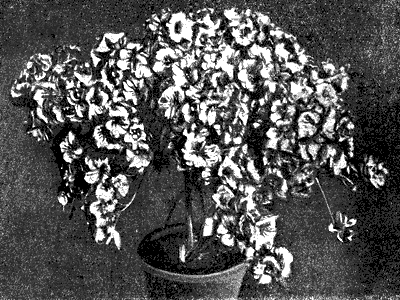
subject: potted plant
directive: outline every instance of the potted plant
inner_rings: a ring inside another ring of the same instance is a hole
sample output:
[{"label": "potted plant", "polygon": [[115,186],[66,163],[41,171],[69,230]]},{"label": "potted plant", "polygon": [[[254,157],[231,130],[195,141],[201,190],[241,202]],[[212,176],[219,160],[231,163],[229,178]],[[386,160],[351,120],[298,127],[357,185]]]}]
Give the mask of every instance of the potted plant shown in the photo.
[{"label": "potted plant", "polygon": [[[275,281],[285,285],[293,258],[287,249],[275,244],[277,214],[273,205],[282,198],[308,196],[316,182],[328,204],[317,175],[321,172],[330,172],[354,187],[354,178],[366,178],[379,189],[384,183],[388,171],[370,155],[354,155],[354,125],[341,94],[347,89],[348,76],[344,67],[338,68],[330,61],[317,64],[305,52],[294,37],[276,26],[263,14],[233,9],[217,13],[210,8],[187,14],[164,10],[147,21],[143,40],[131,43],[124,33],[104,35],[90,52],[90,60],[86,60],[77,46],[60,47],[50,55],[34,54],[12,87],[11,94],[15,102],[27,104],[31,113],[27,131],[39,140],[52,141],[63,179],[58,199],[63,206],[82,207],[96,242],[114,243],[121,248],[121,238],[116,226],[119,217],[132,203],[143,179],[148,173],[172,164],[181,172],[186,187],[171,206],[166,222],[166,226],[147,235],[139,245],[139,253],[143,260],[149,284],[153,290],[162,280],[165,287],[181,288],[192,293],[213,291],[215,296],[237,297],[241,281],[248,265],[258,283],[267,284]],[[350,241],[354,233],[351,228],[356,222],[339,212],[334,216],[327,205],[333,222],[329,228],[343,242]],[[168,225],[178,201],[184,201],[186,212],[184,225]],[[193,201],[201,201],[202,212],[195,211]],[[211,280],[217,285],[207,290]]]}]

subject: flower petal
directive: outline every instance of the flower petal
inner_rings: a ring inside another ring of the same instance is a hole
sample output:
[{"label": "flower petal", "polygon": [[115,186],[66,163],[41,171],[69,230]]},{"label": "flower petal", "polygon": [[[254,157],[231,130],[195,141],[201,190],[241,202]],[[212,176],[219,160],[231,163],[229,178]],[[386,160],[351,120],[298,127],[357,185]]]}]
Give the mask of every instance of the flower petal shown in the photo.
[{"label": "flower petal", "polygon": [[235,239],[234,239],[233,235],[229,234],[225,234],[221,236],[221,242],[225,245],[231,247],[233,247],[235,243]]},{"label": "flower petal", "polygon": [[221,223],[218,227],[216,232],[218,232],[216,233],[220,235],[224,235],[228,234],[228,231],[226,227],[222,224]]},{"label": "flower petal", "polygon": [[87,183],[92,184],[97,183],[95,182],[99,181],[99,174],[100,176],[99,170],[96,170],[92,171],[86,172],[84,179]]},{"label": "flower petal", "polygon": [[338,232],[338,230],[334,228],[334,224],[332,223],[331,223],[328,228],[329,232],[336,233],[334,232]]},{"label": "flower petal", "polygon": [[260,278],[258,282],[261,284],[270,284],[272,281],[272,279],[271,275],[267,274],[263,274]]}]

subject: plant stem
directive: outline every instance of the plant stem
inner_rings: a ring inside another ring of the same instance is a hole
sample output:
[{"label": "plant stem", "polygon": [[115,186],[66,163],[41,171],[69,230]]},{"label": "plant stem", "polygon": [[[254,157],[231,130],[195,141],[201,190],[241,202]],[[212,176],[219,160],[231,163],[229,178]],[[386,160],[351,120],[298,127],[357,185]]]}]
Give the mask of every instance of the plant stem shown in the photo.
[{"label": "plant stem", "polygon": [[184,172],[185,190],[185,204],[187,216],[187,235],[188,233],[187,240],[188,252],[194,247],[194,243],[193,224],[193,209],[191,196],[192,192],[192,187],[191,176],[190,172]]},{"label": "plant stem", "polygon": [[316,181],[319,187],[321,192],[324,199],[329,212],[331,219],[333,223],[334,224],[335,224],[335,220],[333,216],[332,212],[327,199],[325,194],[320,183],[319,179],[317,178],[315,178]]},{"label": "plant stem", "polygon": [[129,203],[125,205],[125,206],[121,211],[121,212],[127,209],[133,202],[135,198],[138,191],[139,190],[144,178],[146,177],[146,175],[149,171],[149,167],[146,167],[142,175],[135,192],[131,199]]},{"label": "plant stem", "polygon": [[186,192],[185,191],[181,191],[176,197],[171,199],[172,204],[169,211],[166,219],[164,223],[164,227],[166,227],[171,219],[174,211],[176,207],[176,206],[180,201],[181,200],[186,196]]}]

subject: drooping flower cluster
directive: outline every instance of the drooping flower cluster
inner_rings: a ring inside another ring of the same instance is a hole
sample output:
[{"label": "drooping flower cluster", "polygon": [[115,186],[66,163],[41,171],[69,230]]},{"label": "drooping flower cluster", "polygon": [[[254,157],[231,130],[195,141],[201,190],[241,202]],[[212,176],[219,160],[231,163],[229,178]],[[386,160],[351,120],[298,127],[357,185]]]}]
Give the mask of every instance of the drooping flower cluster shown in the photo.
[{"label": "drooping flower cluster", "polygon": [[[51,55],[36,54],[31,57],[25,69],[12,87],[11,96],[15,98],[24,97],[30,100],[30,126],[27,131],[40,141],[51,141],[53,134],[64,130],[64,136],[60,144],[61,168],[64,175],[58,199],[64,205],[72,202],[86,194],[95,191],[96,202],[85,201],[86,210],[96,217],[96,241],[101,240],[100,227],[107,233],[103,236],[117,236],[112,229],[116,222],[118,213],[118,202],[127,195],[127,191],[121,192],[117,178],[121,176],[126,181],[126,176],[138,176],[150,163],[152,156],[141,115],[137,111],[137,107],[144,98],[145,92],[142,92],[142,76],[134,63],[133,56],[139,45],[127,42],[126,34],[105,34],[91,53],[91,62],[84,61],[79,48],[74,46],[57,48]],[[130,185],[126,182],[124,188],[128,189]],[[112,198],[100,196],[106,194]]]},{"label": "drooping flower cluster", "polygon": [[[276,215],[272,210],[273,202],[279,198],[308,196],[320,170],[325,169],[346,178],[358,167],[353,145],[354,125],[340,95],[347,87],[348,78],[345,68],[338,68],[330,61],[316,65],[294,37],[273,24],[267,16],[247,10],[242,12],[232,9],[217,14],[213,9],[205,9],[192,13],[172,13],[169,9],[154,15],[146,22],[146,36],[138,43],[130,42],[124,33],[104,35],[90,53],[90,60],[85,62],[78,47],[61,47],[50,55],[34,54],[12,88],[11,96],[28,98],[31,118],[29,133],[41,140],[50,140],[57,128],[64,128],[60,149],[63,177],[58,199],[63,206],[79,199],[93,227],[96,242],[113,240],[120,248],[120,237],[115,227],[120,214],[127,206],[123,200],[139,186],[135,183],[151,163],[157,164],[158,153],[165,151],[176,160],[178,169],[198,172],[200,181],[213,187],[214,208],[209,231],[220,238],[222,244],[238,247],[254,264],[255,278],[261,283],[268,283],[274,278],[282,282],[289,274],[292,257],[287,250],[274,244]],[[387,170],[379,163],[376,167],[369,159],[362,173],[377,187],[383,186]]]},{"label": "drooping flower cluster", "polygon": [[11,90],[11,96],[15,98],[24,98],[28,101],[27,105],[31,108],[30,115],[30,119],[28,123],[28,132],[41,141],[48,141],[52,136],[53,130],[67,122],[67,118],[74,118],[69,109],[68,90],[75,72],[85,72],[88,66],[82,63],[82,56],[80,48],[75,46],[69,46],[67,47],[59,47],[51,55],[43,54],[36,54],[31,57],[27,63],[25,68],[21,73],[19,77],[14,83]]},{"label": "drooping flower cluster", "polygon": [[216,219],[219,220],[218,225],[216,229],[216,233],[220,238],[223,244],[231,247],[235,246],[239,247],[246,256],[248,260],[252,261],[252,269],[254,276],[258,283],[263,284],[269,284],[274,280],[283,284],[291,273],[291,265],[293,258],[292,254],[284,247],[276,247],[275,242],[275,237],[277,233],[276,222],[278,216],[271,214],[257,215],[257,211],[253,209],[250,214],[246,215],[230,214],[216,214]]}]

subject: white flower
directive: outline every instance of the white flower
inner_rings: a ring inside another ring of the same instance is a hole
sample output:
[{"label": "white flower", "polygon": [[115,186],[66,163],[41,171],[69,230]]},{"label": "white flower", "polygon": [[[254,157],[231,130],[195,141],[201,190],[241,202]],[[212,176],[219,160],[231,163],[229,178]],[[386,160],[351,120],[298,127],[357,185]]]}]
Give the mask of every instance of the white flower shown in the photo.
[{"label": "white flower", "polygon": [[274,149],[278,149],[279,136],[277,128],[273,127],[270,127],[266,134],[267,138],[268,136],[268,140],[266,143],[266,148]]},{"label": "white flower", "polygon": [[184,98],[184,93],[182,89],[178,87],[174,86],[171,86],[164,91],[158,101],[159,108],[164,112],[164,116],[169,119],[174,117],[176,112],[177,104],[182,102]]},{"label": "white flower", "polygon": [[101,228],[96,228],[96,230],[94,236],[96,243],[100,243],[105,241],[104,240],[106,239],[106,236],[103,229]]},{"label": "white flower", "polygon": [[140,123],[139,119],[135,118],[131,120],[131,124],[127,132],[124,137],[124,141],[131,144],[131,150],[135,150],[139,148],[142,149],[147,150],[150,148],[149,147],[146,143],[146,134],[144,130],[144,126],[143,123]]},{"label": "white flower", "polygon": [[89,207],[89,212],[95,216],[96,218],[100,218],[102,216],[101,205],[101,201],[99,200],[95,200],[97,201],[92,202]]},{"label": "white flower", "polygon": [[107,246],[111,241],[113,238],[115,243],[115,244],[118,249],[120,250],[121,248],[121,238],[119,232],[115,230],[115,226],[112,226],[107,228],[107,232],[109,236],[106,242]]},{"label": "white flower", "polygon": [[348,229],[356,224],[357,220],[355,219],[350,219],[345,215],[338,211],[336,214],[335,224],[331,223],[328,228],[330,232],[337,233],[337,239],[342,243],[351,241],[353,236],[355,235],[355,233],[352,229]]},{"label": "white flower", "polygon": [[340,175],[342,169],[343,169],[347,168],[348,164],[347,163],[346,157],[344,153],[341,153],[340,158],[337,160],[331,159],[331,167],[333,167],[334,173],[336,175]]},{"label": "white flower", "polygon": [[282,247],[278,247],[274,249],[275,254],[277,255],[278,259],[280,259],[280,263],[282,267],[280,276],[283,278],[288,278],[291,272],[291,264],[293,261],[293,256],[286,248]]},{"label": "white flower", "polygon": [[210,16],[209,12],[208,14],[204,16],[202,20],[197,23],[205,24],[206,28],[202,27],[202,26],[198,28],[199,31],[196,37],[195,44],[198,48],[199,47],[203,46],[201,39],[201,38],[205,36],[207,37],[211,37],[215,36],[216,30],[219,28],[221,21],[220,19],[216,20],[216,23],[213,22],[210,17]]},{"label": "white flower", "polygon": [[214,69],[216,65],[216,58],[217,54],[215,53],[205,53],[202,58],[203,58],[202,68],[205,70],[212,69]]},{"label": "white flower", "polygon": [[115,177],[112,177],[111,179],[112,183],[115,188],[117,192],[119,197],[124,197],[128,194],[129,188],[129,184],[128,180],[126,176],[122,174],[120,174]]},{"label": "white flower", "polygon": [[304,50],[302,50],[302,51],[298,53],[298,60],[301,65],[304,65],[308,63],[310,58],[308,55],[306,55]]},{"label": "white flower", "polygon": [[147,20],[147,26],[151,31],[155,32],[159,28],[161,19],[156,15],[158,14],[152,14],[150,19]]},{"label": "white flower", "polygon": [[290,86],[290,93],[294,100],[297,100],[301,98],[305,100],[313,93],[312,88],[308,87],[309,86],[304,86],[304,83],[302,82],[299,83],[291,81]]},{"label": "white flower", "polygon": [[285,34],[281,29],[282,28],[277,27],[275,28],[270,30],[270,35],[274,37],[278,40],[283,38]]},{"label": "white flower", "polygon": [[236,244],[235,243],[236,239],[232,230],[235,226],[237,222],[236,223],[236,219],[234,215],[230,215],[224,214],[223,216],[222,214],[221,222],[218,226],[216,232],[218,236],[219,234],[222,243],[227,246],[232,247]]},{"label": "white flower", "polygon": [[120,70],[124,71],[129,70],[131,66],[131,62],[130,59],[132,56],[132,51],[128,49],[121,49],[119,52],[119,57],[117,61],[116,65]]},{"label": "white flower", "polygon": [[122,150],[123,148],[124,147],[119,144],[115,144],[109,143],[104,135],[103,131],[105,127],[103,125],[99,125],[95,127],[93,134],[94,140],[95,138],[96,146],[99,148],[106,148],[111,150],[114,149],[118,150]]},{"label": "white flower", "polygon": [[28,131],[27,132],[27,133],[32,135],[33,137],[37,138],[38,141],[47,141],[49,140],[49,136],[48,135],[45,131],[40,128],[35,128]]},{"label": "white flower", "polygon": [[238,51],[234,50],[231,46],[227,45],[226,45],[220,53],[221,53],[220,59],[219,57],[216,62],[215,69],[220,69],[227,73],[228,74],[230,79],[233,79],[235,66],[231,63],[229,61],[233,59],[237,54],[238,56]]},{"label": "white flower", "polygon": [[113,106],[115,107],[110,107],[109,111],[109,115],[111,119],[111,120],[107,121],[105,126],[110,132],[113,137],[118,138],[126,133],[130,123],[128,119],[129,115],[129,114],[127,110],[124,106],[118,105]]},{"label": "white flower", "polygon": [[178,58],[177,54],[175,50],[171,48],[162,48],[158,50],[155,57],[157,61],[165,62],[167,58],[172,59],[174,59],[173,60]]},{"label": "white flower", "polygon": [[111,49],[109,48],[109,44],[114,44],[114,45],[120,42],[124,39],[125,35],[125,33],[121,33],[123,32],[117,34],[113,33],[105,33],[102,38],[101,42],[100,42],[95,50],[98,52],[108,52],[113,49]]},{"label": "white flower", "polygon": [[258,263],[253,266],[253,271],[254,277],[256,280],[261,278],[261,277],[264,273],[264,271],[266,267],[266,265],[260,262],[256,262]]},{"label": "white flower", "polygon": [[96,144],[98,148],[107,148],[108,144],[108,143],[102,133],[102,128],[104,128],[100,125],[97,125],[94,130],[93,137],[95,138]]},{"label": "white flower", "polygon": [[278,280],[279,280],[278,275],[281,270],[281,267],[278,261],[275,256],[270,255],[265,257],[264,257],[261,262],[258,262],[257,268],[252,270],[254,275],[253,275],[256,280],[258,279],[258,283],[263,284],[270,284],[272,281],[272,276],[276,277],[274,278]]},{"label": "white flower", "polygon": [[206,159],[202,157],[199,150],[196,150],[198,149],[200,144],[204,144],[204,141],[196,136],[194,132],[190,132],[192,133],[185,133],[187,140],[185,144],[184,148],[182,148],[183,157],[189,166],[193,166],[197,168],[202,167],[206,167],[207,165]]},{"label": "white flower", "polygon": [[115,192],[114,188],[110,186],[110,187],[105,186],[103,183],[99,183],[97,186],[95,193],[97,198],[97,199],[101,200],[105,202],[112,201],[115,197]]},{"label": "white flower", "polygon": [[260,26],[263,25],[269,25],[271,22],[270,18],[268,16],[258,12],[256,13],[257,19],[257,20]]},{"label": "white flower", "polygon": [[33,54],[35,55],[31,56],[26,66],[26,70],[29,75],[33,77],[35,81],[39,81],[43,80],[46,76],[52,65],[52,59],[50,55],[37,54]]},{"label": "white flower", "polygon": [[225,156],[225,157],[219,168],[218,172],[218,176],[227,182],[231,187],[235,188],[237,185],[236,181],[242,178],[243,177],[240,169],[238,165],[231,160],[228,156]]},{"label": "white flower", "polygon": [[217,189],[216,193],[212,196],[212,198],[215,202],[217,207],[224,209],[225,208],[229,207],[230,202],[235,196],[230,188],[225,185],[220,185]]},{"label": "white flower", "polygon": [[93,80],[93,75],[91,74],[82,74],[78,72],[74,72],[74,76],[78,79],[78,81],[84,84],[85,86],[89,87],[93,85],[93,84],[97,81]]},{"label": "white flower", "polygon": [[140,61],[138,61],[134,67],[134,76],[139,79],[144,78],[148,78],[152,76],[152,72],[150,68],[148,67],[147,63],[144,63]]},{"label": "white flower", "polygon": [[283,43],[278,43],[275,47],[275,53],[282,59],[286,62],[287,61],[288,61],[290,54],[285,48],[285,44]]},{"label": "white flower", "polygon": [[322,62],[322,66],[324,71],[330,76],[333,76],[335,72],[336,68],[335,67],[332,63],[328,62]]},{"label": "white flower", "polygon": [[101,216],[99,217],[97,217],[96,220],[95,226],[98,227],[103,227],[107,226],[107,224],[108,220],[105,218]]},{"label": "white flower", "polygon": [[272,54],[270,49],[265,47],[262,47],[256,44],[253,44],[251,48],[248,51],[250,57],[253,58],[257,58],[261,57],[263,59],[263,63],[266,65],[267,65],[272,62]]},{"label": "white flower", "polygon": [[308,111],[301,114],[298,119],[298,136],[301,140],[301,138],[310,137],[314,135],[317,131],[317,127],[320,121],[320,116],[316,113],[312,111]]},{"label": "white flower", "polygon": [[41,89],[36,89],[35,94],[34,92],[33,98],[37,103],[36,113],[39,119],[43,120],[45,123],[49,123],[49,121],[48,117],[44,114],[43,107],[44,104],[49,95],[49,94],[48,90],[43,89],[39,88]]},{"label": "white flower", "polygon": [[302,66],[296,63],[292,62],[286,62],[285,66],[293,73],[297,73],[301,71],[302,67]]},{"label": "white flower", "polygon": [[135,88],[134,84],[131,80],[127,80],[123,82],[123,91],[124,97],[126,100],[127,101],[132,101],[134,106],[136,106],[138,102],[138,97]]},{"label": "white flower", "polygon": [[272,248],[274,244],[274,240],[277,233],[276,230],[276,221],[278,217],[277,215],[272,215],[270,216],[264,216],[257,222],[253,225],[251,227],[252,232],[251,236],[250,241],[255,243],[255,250],[258,251],[264,246],[268,249]]},{"label": "white flower", "polygon": [[332,84],[323,82],[316,85],[316,95],[319,102],[321,104],[326,108],[329,108],[333,106],[333,104],[337,103],[338,99],[337,94]]},{"label": "white flower", "polygon": [[271,112],[270,119],[273,123],[277,123],[278,120],[282,119],[283,116],[282,115],[280,112],[281,111],[273,111],[271,108]]},{"label": "white flower", "polygon": [[212,167],[221,160],[221,151],[218,145],[212,144],[214,145],[205,145],[204,148],[204,152],[206,156],[205,160],[207,165],[207,167]]},{"label": "white flower", "polygon": [[210,183],[211,177],[212,179],[211,169],[207,167],[205,167],[201,174],[202,178],[204,179],[204,183],[205,185],[209,185]]},{"label": "white flower", "polygon": [[370,156],[365,156],[364,161],[363,173],[374,186],[374,187],[378,189],[385,185],[386,178],[389,172],[388,171],[384,166],[382,162],[378,163],[377,163],[372,155],[368,155]]},{"label": "white flower", "polygon": [[18,78],[13,84],[10,92],[11,92],[10,94],[12,98],[16,98],[27,95],[31,90],[32,87],[30,83],[26,82],[18,82]]},{"label": "white flower", "polygon": [[106,106],[106,104],[110,98],[108,94],[102,90],[97,87],[93,86],[88,90],[86,94],[85,99],[89,105],[89,112],[88,116],[90,121],[93,117],[104,113]]},{"label": "white flower", "polygon": [[157,51],[155,58],[156,60],[152,68],[154,72],[160,73],[162,72],[170,65],[171,61],[175,61],[178,57],[174,49],[170,48],[162,48]]},{"label": "white flower", "polygon": [[268,274],[264,274],[260,277],[259,282],[261,284],[270,284],[272,282],[272,278],[271,275]]},{"label": "white flower", "polygon": [[250,91],[254,91],[255,85],[252,78],[253,76],[254,75],[249,72],[255,72],[252,69],[256,66],[257,62],[255,59],[244,59],[240,62],[239,67],[239,72],[237,76],[244,88],[248,89]]},{"label": "white flower", "polygon": [[86,173],[84,178],[87,183],[92,184],[93,184],[101,180],[104,175],[108,176],[107,175],[110,170],[111,169],[109,165],[108,158],[94,160],[88,157],[85,157],[85,162],[88,167],[89,167],[89,171],[87,172]]},{"label": "white flower", "polygon": [[221,242],[225,245],[231,247],[233,247],[235,243],[235,239],[233,235],[230,233],[229,232],[227,228],[221,223],[217,228],[217,234],[220,235]]},{"label": "white flower", "polygon": [[264,257],[253,266],[253,275],[256,280],[261,284],[271,284],[273,277],[278,281],[283,281],[288,278],[291,272],[291,264],[293,261],[293,257],[291,253],[287,249],[283,247],[279,247],[271,249],[270,254]]},{"label": "white flower", "polygon": [[150,163],[150,159],[149,155],[146,155],[142,153],[138,152],[138,150],[133,151],[129,149],[126,149],[126,158],[129,163],[130,163],[129,167],[132,168],[134,167],[138,169],[139,172],[142,172],[146,166],[147,167]]},{"label": "white flower", "polygon": [[257,169],[255,165],[255,160],[253,159],[249,156],[247,156],[247,164],[246,169],[254,180],[258,183],[260,182],[261,178],[260,174],[259,174]]},{"label": "white flower", "polygon": [[237,13],[235,8],[231,8],[233,9],[225,10],[224,13],[225,17],[229,20],[229,26],[233,27],[234,26],[238,26],[240,23],[240,19],[241,19],[239,14]]},{"label": "white flower", "polygon": [[215,224],[216,221],[214,217],[206,217],[204,223],[203,227],[202,236],[205,237],[211,236],[214,234],[214,230]]},{"label": "white flower", "polygon": [[257,34],[257,30],[255,30],[254,25],[251,19],[249,18],[245,18],[244,20],[239,23],[239,25],[232,28],[232,35],[237,43],[243,46],[247,46],[254,42],[256,34]]},{"label": "white flower", "polygon": [[172,14],[170,21],[167,24],[169,31],[170,38],[177,43],[179,43],[184,39],[190,41],[192,40],[192,33],[193,35],[192,27],[193,23],[191,20],[187,19],[185,14],[183,12],[179,12],[179,13]]},{"label": "white flower", "polygon": [[65,122],[65,118],[61,107],[54,105],[52,108],[52,112],[55,117],[56,117],[56,121],[60,123],[61,123]]},{"label": "white flower", "polygon": [[[254,248],[252,247],[244,247],[246,246],[242,247],[243,250],[244,248],[244,253],[247,259],[251,259],[255,257],[254,256],[256,252]],[[240,242],[239,245],[241,244]]]},{"label": "white flower", "polygon": [[176,63],[175,62],[172,66],[173,79],[175,84],[175,86],[179,87],[184,86],[187,82],[186,76],[184,72],[180,66]]},{"label": "white flower", "polygon": [[68,198],[66,194],[64,193],[66,192],[63,192],[59,193],[59,194],[57,198],[59,203],[64,207],[68,204]]},{"label": "white flower", "polygon": [[217,115],[217,112],[215,108],[211,107],[208,111],[207,117],[207,121],[208,125],[212,126],[215,123]]},{"label": "white flower", "polygon": [[76,141],[76,137],[74,133],[70,131],[64,140],[60,145],[61,152],[63,153],[63,159],[68,163],[72,163],[72,161],[78,158],[82,155],[83,151],[83,148],[79,146],[79,145]]}]

